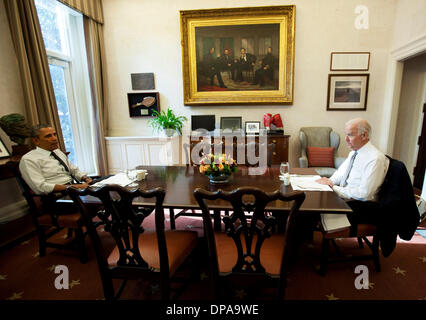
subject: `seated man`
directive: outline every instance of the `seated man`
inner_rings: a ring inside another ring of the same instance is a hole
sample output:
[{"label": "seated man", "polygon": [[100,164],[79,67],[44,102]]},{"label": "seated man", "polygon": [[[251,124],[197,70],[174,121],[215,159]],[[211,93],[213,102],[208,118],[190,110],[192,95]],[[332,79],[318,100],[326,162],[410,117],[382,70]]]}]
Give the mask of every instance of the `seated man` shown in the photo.
[{"label": "seated man", "polygon": [[[70,185],[80,188],[84,188],[88,186],[92,179],[82,172],[75,166],[68,161],[67,157],[62,151],[58,149],[58,142],[55,129],[48,125],[39,124],[33,127],[31,131],[32,140],[37,147],[24,155],[20,161],[19,167],[22,177],[33,191],[37,194],[49,194],[64,191]],[[73,180],[76,180],[77,184],[73,184]]]},{"label": "seated man", "polygon": [[379,206],[377,202],[378,191],[384,180],[389,166],[389,159],[369,141],[371,128],[367,121],[360,118],[349,120],[345,126],[346,142],[351,150],[348,157],[333,175],[329,179],[324,177],[318,180],[319,183],[328,185],[341,197],[345,199],[353,211],[348,217],[351,224],[351,236],[356,235],[357,225],[360,223],[366,223],[377,224],[379,220]]}]

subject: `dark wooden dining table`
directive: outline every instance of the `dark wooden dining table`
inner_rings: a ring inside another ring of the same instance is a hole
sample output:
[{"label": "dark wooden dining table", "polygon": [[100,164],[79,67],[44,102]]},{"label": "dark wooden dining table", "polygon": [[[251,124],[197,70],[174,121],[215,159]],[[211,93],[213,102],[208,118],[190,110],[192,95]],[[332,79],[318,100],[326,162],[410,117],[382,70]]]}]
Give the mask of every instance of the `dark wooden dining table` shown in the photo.
[{"label": "dark wooden dining table", "polygon": [[[140,166],[136,169],[145,169],[148,173],[145,180],[139,182],[137,187],[146,190],[158,187],[162,187],[166,192],[163,207],[170,209],[185,209],[192,210],[199,209],[199,205],[194,197],[193,192],[196,188],[200,188],[210,191],[215,191],[219,189],[230,191],[239,187],[246,186],[257,187],[268,192],[279,190],[284,193],[293,191],[291,185],[285,186],[283,182],[279,178],[280,173],[278,167],[267,168],[263,174],[259,175],[250,175],[247,167],[239,167],[237,172],[233,174],[228,184],[220,185],[214,185],[209,183],[208,177],[200,173],[198,167],[194,166]],[[344,214],[351,211],[350,207],[334,191],[305,191],[306,197],[300,209],[300,213],[309,214],[327,213]],[[291,207],[291,203],[281,201],[277,200],[269,203],[265,210],[272,212],[289,212]],[[206,200],[209,206],[214,211],[217,218],[221,210],[232,210],[231,206],[228,202],[221,200],[210,201]],[[292,168],[290,174],[307,175],[316,175],[314,168]],[[136,198],[134,202],[135,206],[154,206],[154,199],[146,199]],[[87,197],[86,201],[95,203],[99,201]]]},{"label": "dark wooden dining table", "polygon": [[[163,204],[165,208],[197,209],[199,206],[193,195],[194,189],[201,188],[210,191],[215,191],[219,189],[230,191],[239,187],[246,186],[257,187],[268,192],[279,190],[284,193],[293,191],[291,185],[285,186],[279,178],[279,168],[267,168],[263,175],[250,175],[247,167],[238,168],[238,171],[232,175],[229,183],[222,185],[214,185],[209,183],[208,177],[200,173],[198,167],[186,166],[141,166],[137,169],[145,169],[148,173],[145,180],[139,182],[139,188],[145,189],[149,189],[157,187],[164,187],[166,194]],[[304,212],[317,212],[344,213],[351,212],[350,208],[345,202],[332,191],[305,191],[306,198],[300,210]],[[270,203],[266,208],[269,211],[285,211],[290,210],[291,204],[277,200]],[[216,200],[209,203],[209,207],[213,209],[231,209],[230,203],[220,200]],[[318,173],[312,168],[294,168],[289,172],[292,174],[314,175]],[[144,201],[139,204],[147,205],[154,204],[149,202]]]}]

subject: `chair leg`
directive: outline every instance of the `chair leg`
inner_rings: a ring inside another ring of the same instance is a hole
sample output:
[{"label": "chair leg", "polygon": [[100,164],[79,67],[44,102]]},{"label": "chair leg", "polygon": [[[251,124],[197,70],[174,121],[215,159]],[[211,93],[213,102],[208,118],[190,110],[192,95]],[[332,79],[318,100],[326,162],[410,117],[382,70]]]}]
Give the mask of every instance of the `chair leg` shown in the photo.
[{"label": "chair leg", "polygon": [[364,248],[363,244],[362,237],[358,237],[357,239],[358,239],[359,248],[362,249]]},{"label": "chair leg", "polygon": [[328,257],[329,249],[329,239],[323,238],[322,242],[322,246],[320,260],[320,265],[319,274],[323,276],[325,276],[327,268]]},{"label": "chair leg", "polygon": [[170,227],[172,230],[176,229],[175,222],[175,217],[174,210],[175,209],[171,208],[169,210]]},{"label": "chair leg", "polygon": [[375,270],[378,272],[382,271],[381,270],[379,252],[379,241],[377,236],[374,236],[373,239],[372,249],[373,253],[373,257],[375,266]]},{"label": "chair leg", "polygon": [[46,252],[46,237],[45,233],[44,228],[39,226],[37,229],[39,245],[39,256],[41,257],[45,256]]},{"label": "chair leg", "polygon": [[87,250],[85,243],[84,235],[81,227],[75,229],[75,234],[78,248],[80,255],[80,260],[83,264],[87,262],[88,261],[88,257]]}]

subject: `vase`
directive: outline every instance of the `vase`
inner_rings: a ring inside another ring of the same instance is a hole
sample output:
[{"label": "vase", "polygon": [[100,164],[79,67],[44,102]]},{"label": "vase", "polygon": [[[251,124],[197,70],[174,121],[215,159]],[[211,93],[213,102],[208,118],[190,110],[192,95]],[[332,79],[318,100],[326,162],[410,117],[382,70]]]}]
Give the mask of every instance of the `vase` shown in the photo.
[{"label": "vase", "polygon": [[207,175],[211,184],[225,184],[229,183],[229,180],[231,175],[223,173],[219,175],[215,175],[211,174]]},{"label": "vase", "polygon": [[164,131],[167,137],[172,137],[175,131],[174,129],[167,128],[165,129],[164,130]]}]

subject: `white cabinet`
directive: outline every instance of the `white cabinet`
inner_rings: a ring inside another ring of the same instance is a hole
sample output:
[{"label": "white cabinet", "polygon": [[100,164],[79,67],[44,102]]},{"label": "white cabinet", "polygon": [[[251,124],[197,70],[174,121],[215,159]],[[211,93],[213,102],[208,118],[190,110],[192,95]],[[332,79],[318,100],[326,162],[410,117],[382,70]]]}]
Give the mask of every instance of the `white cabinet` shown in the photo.
[{"label": "white cabinet", "polygon": [[181,163],[181,140],[179,136],[169,138],[163,137],[147,137],[129,136],[127,137],[105,137],[106,143],[108,162],[108,173],[113,174],[124,171],[129,168],[133,168],[139,165],[177,165]]}]

